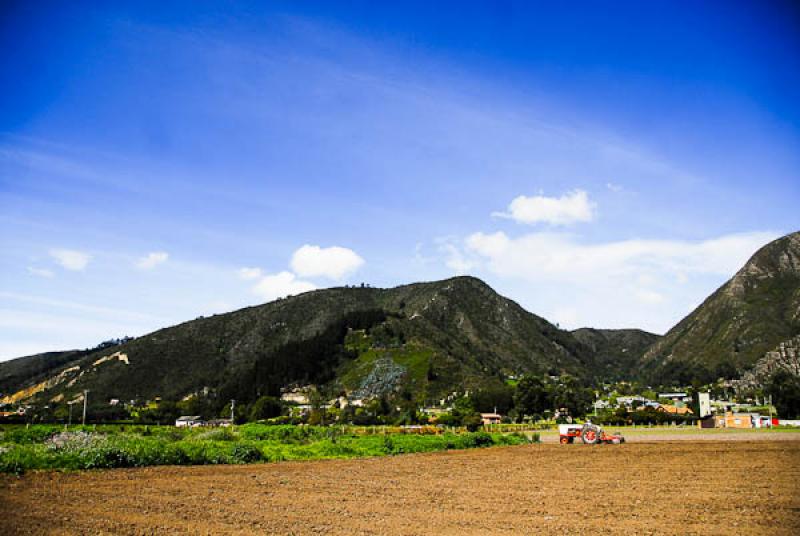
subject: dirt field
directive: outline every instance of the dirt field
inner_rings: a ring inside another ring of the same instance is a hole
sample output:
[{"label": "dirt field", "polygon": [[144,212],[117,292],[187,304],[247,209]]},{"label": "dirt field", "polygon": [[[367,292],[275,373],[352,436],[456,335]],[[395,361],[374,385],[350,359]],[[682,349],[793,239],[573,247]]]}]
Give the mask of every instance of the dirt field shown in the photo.
[{"label": "dirt field", "polygon": [[243,466],[168,467],[64,474],[43,473],[0,479],[0,534],[149,534],[172,533],[219,534],[480,534],[573,533],[577,532],[667,534],[800,534],[800,441],[694,441],[635,443],[616,446],[553,445],[549,444],[343,461],[296,462]]}]

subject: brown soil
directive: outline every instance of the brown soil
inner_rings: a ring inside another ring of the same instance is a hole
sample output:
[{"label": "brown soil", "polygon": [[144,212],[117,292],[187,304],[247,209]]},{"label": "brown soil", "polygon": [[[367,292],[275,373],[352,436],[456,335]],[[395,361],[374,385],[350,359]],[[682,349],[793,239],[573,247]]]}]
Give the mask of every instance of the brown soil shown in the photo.
[{"label": "brown soil", "polygon": [[243,466],[168,467],[99,471],[68,474],[49,472],[0,479],[0,534],[150,534],[173,533],[222,534],[479,534],[574,533],[579,532],[665,534],[800,534],[800,441],[689,442],[627,443],[619,446],[537,445],[356,460],[301,462]]}]

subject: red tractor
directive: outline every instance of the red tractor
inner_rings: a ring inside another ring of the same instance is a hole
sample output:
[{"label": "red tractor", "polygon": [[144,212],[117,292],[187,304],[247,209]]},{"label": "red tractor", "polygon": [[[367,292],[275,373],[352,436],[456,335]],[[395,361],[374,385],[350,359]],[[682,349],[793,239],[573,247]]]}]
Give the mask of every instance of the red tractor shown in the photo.
[{"label": "red tractor", "polygon": [[624,436],[619,435],[609,434],[600,427],[589,422],[582,425],[578,424],[563,424],[559,425],[560,444],[564,444],[573,443],[576,438],[580,438],[584,444],[619,444],[625,442]]}]

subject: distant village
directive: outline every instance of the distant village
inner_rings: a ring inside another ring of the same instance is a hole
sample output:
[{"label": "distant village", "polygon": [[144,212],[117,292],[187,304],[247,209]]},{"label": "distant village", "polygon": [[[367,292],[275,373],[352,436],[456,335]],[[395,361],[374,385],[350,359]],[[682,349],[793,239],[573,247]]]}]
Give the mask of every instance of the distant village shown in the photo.
[{"label": "distant village", "polygon": [[[412,419],[391,424],[415,425],[460,426],[465,424],[466,412],[471,412],[475,425],[487,427],[508,424],[526,425],[532,429],[552,427],[556,424],[588,421],[603,425],[652,426],[656,425],[691,426],[702,428],[764,428],[774,426],[800,426],[800,421],[780,419],[769,398],[737,397],[731,385],[717,385],[707,391],[678,390],[659,392],[628,382],[604,384],[594,391],[594,400],[585,400],[586,410],[580,414],[557,406],[533,414],[521,413],[519,409],[504,411],[501,404],[491,407],[480,407],[471,401],[475,394],[469,391],[453,392],[442,398],[416,408]],[[173,424],[178,427],[227,426],[240,422],[258,420],[280,424],[374,424],[380,422],[379,415],[403,411],[387,398],[357,396],[358,392],[325,400],[314,385],[287,387],[272,402],[277,408],[274,413],[255,414],[251,410],[245,415],[235,409],[236,401],[230,401],[229,414],[212,416],[193,413],[182,413],[180,409],[192,409],[194,401],[209,396],[208,390],[188,395],[181,401],[172,404],[172,412],[159,411],[165,406],[160,398],[144,401],[111,399],[105,402],[107,409],[103,422],[119,420]],[[0,400],[0,422],[52,422],[77,423],[86,422],[85,405],[87,392],[65,402],[44,407],[47,417],[41,417],[42,409],[21,401]],[[563,378],[553,376],[544,379],[552,386],[559,386]],[[506,381],[514,386],[522,377],[510,376]]]}]

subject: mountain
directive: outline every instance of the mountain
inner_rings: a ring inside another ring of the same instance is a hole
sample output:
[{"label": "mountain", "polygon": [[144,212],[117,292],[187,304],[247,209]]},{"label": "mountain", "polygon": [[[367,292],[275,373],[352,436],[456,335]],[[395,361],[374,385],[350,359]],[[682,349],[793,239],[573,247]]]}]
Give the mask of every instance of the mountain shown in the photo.
[{"label": "mountain", "polygon": [[68,351],[43,353],[0,362],[0,395],[14,391],[32,379],[45,376],[68,363],[75,361],[88,354],[89,350],[72,350]]},{"label": "mountain", "polygon": [[646,350],[659,339],[658,335],[638,329],[606,329],[580,328],[571,332],[576,339],[589,348],[594,358],[595,366],[593,373],[599,377],[612,380],[630,380],[638,377],[640,361]]},{"label": "mountain", "polygon": [[568,373],[582,378],[593,366],[592,352],[573,336],[498,294],[477,278],[459,277],[436,282],[411,284],[390,289],[343,287],[314,291],[225,314],[203,317],[97,351],[32,356],[0,364],[0,378],[7,400],[63,401],[73,399],[84,389],[90,389],[94,401],[164,398],[175,401],[201,391],[222,400],[229,398],[245,401],[265,394],[278,395],[281,388],[312,383],[324,386],[330,395],[344,392],[357,397],[401,392],[420,401],[439,398],[455,390],[474,387],[510,375],[529,373]]},{"label": "mountain", "polygon": [[644,355],[641,365],[646,377],[653,383],[668,383],[687,384],[696,379],[705,382],[721,377],[734,378],[750,368],[768,352],[800,333],[800,232],[795,232],[771,242],[757,251],[735,275],[651,347]]}]

